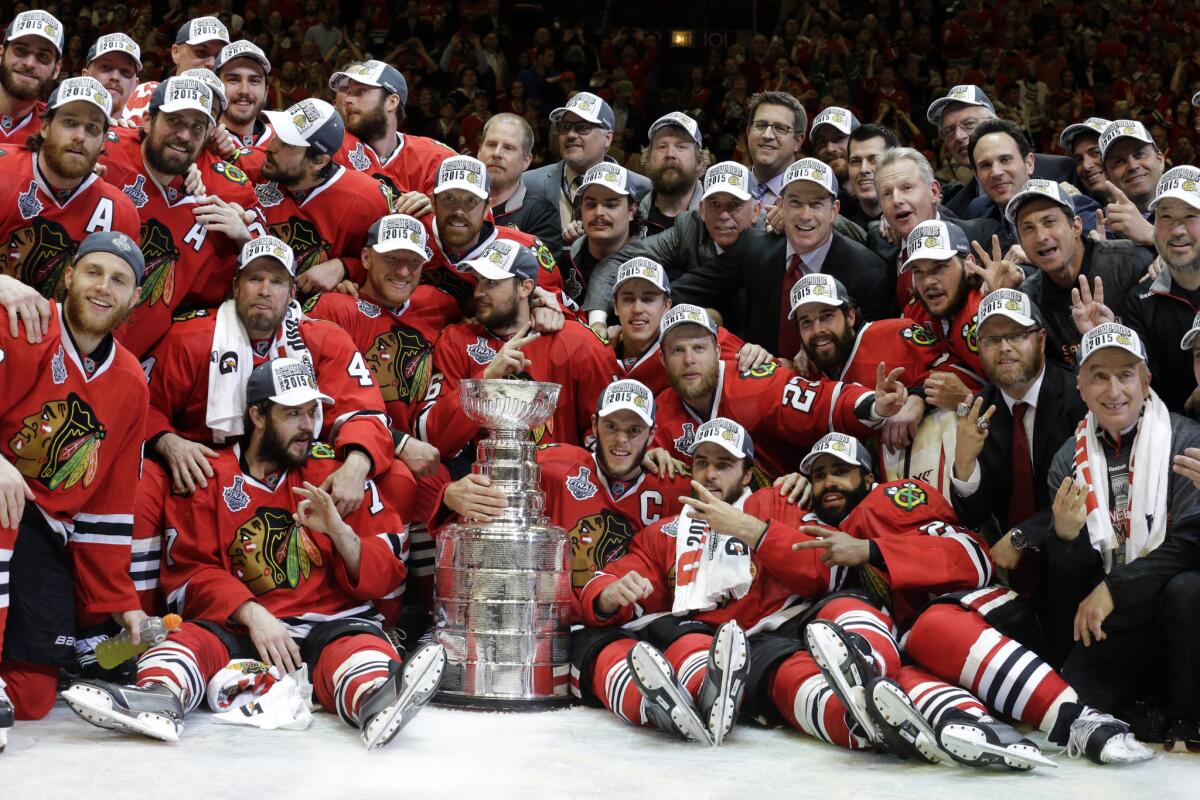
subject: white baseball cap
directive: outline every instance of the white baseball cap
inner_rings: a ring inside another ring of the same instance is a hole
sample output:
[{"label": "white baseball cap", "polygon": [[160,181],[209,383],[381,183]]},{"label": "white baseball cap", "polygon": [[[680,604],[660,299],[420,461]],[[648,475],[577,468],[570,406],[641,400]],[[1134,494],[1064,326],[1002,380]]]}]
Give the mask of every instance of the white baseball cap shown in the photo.
[{"label": "white baseball cap", "polygon": [[1197,314],[1192,323],[1190,329],[1186,332],[1181,341],[1181,349],[1186,350],[1191,349],[1195,341],[1200,334],[1200,314]]},{"label": "white baseball cap", "polygon": [[427,261],[431,258],[432,253],[428,245],[426,228],[415,218],[404,214],[390,214],[382,217],[370,226],[368,231],[366,245],[376,252],[383,253],[405,250],[415,253]]},{"label": "white baseball cap", "polygon": [[62,23],[53,15],[46,11],[40,10],[32,10],[19,13],[7,27],[4,39],[5,43],[27,36],[38,36],[52,43],[61,57],[64,44],[64,33]]},{"label": "white baseball cap", "polygon": [[639,279],[647,281],[664,293],[670,295],[670,284],[664,268],[659,262],[645,257],[636,257],[626,261],[619,266],[617,276],[613,286],[614,295],[622,284],[630,280]]},{"label": "white baseball cap", "polygon": [[832,169],[826,163],[814,158],[804,158],[793,163],[785,171],[781,186],[781,194],[790,184],[801,181],[810,182],[822,187],[836,198],[839,191],[838,181]]},{"label": "white baseball cap", "polygon": [[848,135],[860,126],[859,120],[847,109],[835,106],[831,106],[821,111],[814,119],[810,129],[810,137],[815,136],[817,129],[823,125],[829,125],[844,135]]},{"label": "white baseball cap", "polygon": [[1153,138],[1143,124],[1139,121],[1126,119],[1120,119],[1111,122],[1104,128],[1100,138],[1100,146],[1102,159],[1106,157],[1113,143],[1121,139],[1129,138],[1143,143],[1157,146]]},{"label": "white baseball cap", "polygon": [[345,129],[343,120],[332,105],[318,98],[307,98],[283,111],[267,111],[263,112],[281,141],[291,146],[314,147],[322,153],[331,156],[340,149],[344,139]]},{"label": "white baseball cap", "polygon": [[739,163],[731,161],[725,161],[712,166],[705,172],[702,199],[706,199],[713,194],[721,192],[728,193],[744,201],[754,199],[757,194],[758,185],[749,168]]},{"label": "white baseball cap", "polygon": [[335,73],[329,78],[329,86],[336,92],[343,91],[350,80],[366,85],[384,88],[388,92],[399,96],[401,108],[406,104],[408,96],[408,85],[401,72],[386,62],[375,60],[368,60]]},{"label": "white baseball cap", "polygon": [[241,271],[253,261],[259,258],[270,258],[280,263],[293,278],[295,274],[294,251],[284,241],[274,236],[267,235],[257,237],[250,240],[243,245],[239,255],[237,271]]},{"label": "white baseball cap", "polygon": [[653,425],[655,421],[655,407],[653,395],[648,387],[636,380],[621,380],[611,383],[602,393],[597,404],[597,416],[602,418],[621,410],[629,410],[636,414],[648,425]]},{"label": "white baseball cap", "polygon": [[478,257],[460,262],[460,267],[467,267],[486,279],[493,280],[503,280],[515,277],[520,279],[537,281],[538,269],[538,262],[531,249],[514,240],[497,238],[485,247]]},{"label": "white baseball cap", "polygon": [[203,67],[197,67],[180,72],[180,77],[190,78],[202,81],[212,90],[214,98],[221,103],[216,110],[215,116],[219,117],[221,113],[228,104],[228,99],[226,95],[223,81],[213,71]]},{"label": "white baseball cap", "polygon": [[836,307],[847,306],[850,302],[850,298],[846,289],[835,277],[822,273],[814,273],[802,277],[791,289],[789,298],[790,310],[788,316],[789,320],[794,317],[799,307],[805,304],[814,303]]},{"label": "white baseball cap", "polygon": [[744,427],[730,419],[723,417],[718,417],[702,424],[697,430],[688,452],[693,455],[702,444],[711,443],[718,445],[737,458],[754,458],[755,450],[750,436]]},{"label": "white baseball cap", "polygon": [[224,24],[216,17],[210,16],[202,16],[188,21],[178,30],[175,44],[197,45],[203,43],[213,41],[220,41],[226,43],[230,41],[228,30]]},{"label": "white baseball cap", "polygon": [[1063,130],[1059,139],[1061,147],[1069,153],[1073,146],[1075,139],[1082,135],[1096,136],[1098,138],[1102,135],[1105,128],[1112,122],[1108,119],[1099,117],[1091,117],[1083,122],[1070,125]]},{"label": "white baseball cap", "polygon": [[246,404],[253,405],[268,399],[283,406],[296,407],[317,400],[326,405],[333,405],[333,398],[319,391],[315,378],[308,364],[294,358],[280,357],[254,367],[246,384]]},{"label": "white baseball cap", "polygon": [[615,126],[615,116],[609,104],[597,95],[589,92],[579,92],[568,100],[565,106],[554,109],[549,116],[550,120],[556,124],[560,122],[567,113],[573,113],[588,122],[600,125],[609,130],[613,130]]},{"label": "white baseball cap", "polygon": [[574,193],[573,201],[577,203],[581,200],[587,189],[593,186],[602,186],[616,194],[628,197],[632,192],[629,172],[623,167],[614,163],[603,161],[587,170],[579,186]]},{"label": "white baseball cap", "polygon": [[209,85],[204,81],[191,77],[173,76],[164,80],[155,88],[148,106],[149,111],[160,111],[170,113],[186,110],[194,110],[202,112],[215,124],[216,120],[216,97]]},{"label": "white baseball cap", "polygon": [[1012,289],[998,289],[992,291],[981,300],[977,312],[977,331],[982,329],[986,320],[996,317],[1005,317],[1026,328],[1034,326],[1044,327],[1042,315],[1030,296],[1020,291]]},{"label": "white baseball cap", "polygon": [[940,220],[930,220],[920,224],[911,231],[907,240],[908,257],[899,269],[901,273],[908,271],[914,262],[922,260],[931,260],[942,261],[957,255],[965,255],[970,253],[970,243],[962,229],[957,225]]},{"label": "white baseball cap", "polygon": [[860,467],[874,474],[873,460],[868,449],[857,439],[846,434],[834,432],[821,437],[799,463],[800,474],[809,475],[815,461],[822,455],[830,455],[847,464]]},{"label": "white baseball cap", "polygon": [[47,103],[47,109],[51,110],[60,108],[70,103],[78,101],[89,103],[103,111],[106,118],[111,118],[112,108],[112,99],[110,94],[95,78],[88,76],[78,76],[64,79],[51,94]]},{"label": "white baseball cap", "polygon": [[1200,169],[1187,165],[1172,168],[1162,175],[1157,185],[1155,195],[1147,208],[1152,212],[1161,200],[1172,198],[1178,199],[1195,208],[1200,209]]},{"label": "white baseball cap", "polygon": [[1012,198],[1007,203],[1004,212],[1006,220],[1012,225],[1016,225],[1020,207],[1030,201],[1041,198],[1049,199],[1067,210],[1070,217],[1076,216],[1075,207],[1071,197],[1058,182],[1046,179],[1030,178]]},{"label": "white baseball cap", "polygon": [[648,138],[652,142],[656,133],[666,128],[671,127],[683,129],[691,137],[698,147],[702,147],[702,138],[698,122],[688,115],[678,111],[674,111],[664,115],[654,122],[649,129]]},{"label": "white baseball cap", "polygon": [[1147,361],[1145,347],[1137,333],[1126,326],[1116,323],[1104,323],[1089,331],[1082,337],[1079,354],[1079,363],[1081,368],[1091,356],[1103,349],[1115,348],[1123,350],[1135,356],[1142,361]]},{"label": "white baseball cap", "polygon": [[86,58],[86,64],[90,64],[101,56],[110,53],[118,53],[132,59],[139,71],[142,67],[140,56],[140,45],[124,33],[113,33],[99,37],[89,49]]},{"label": "white baseball cap", "polygon": [[717,327],[705,310],[699,306],[688,304],[679,304],[671,307],[663,316],[660,322],[660,337],[665,338],[668,332],[676,327],[687,324],[693,324],[699,326],[715,337],[717,333]]},{"label": "white baseball cap", "polygon": [[490,179],[485,165],[479,160],[469,156],[458,155],[445,158],[439,166],[434,190],[435,195],[451,189],[463,189],[487,201],[490,191]]},{"label": "white baseball cap", "polygon": [[941,119],[947,107],[954,103],[983,107],[994,113],[994,105],[983,91],[977,85],[965,84],[953,86],[945,96],[932,102],[927,109],[927,121],[936,126],[940,126]]},{"label": "white baseball cap", "polygon": [[241,58],[248,58],[258,63],[262,68],[265,74],[269,74],[271,70],[270,60],[262,49],[251,41],[243,39],[229,43],[221,49],[214,62],[213,70],[218,73],[231,61]]}]

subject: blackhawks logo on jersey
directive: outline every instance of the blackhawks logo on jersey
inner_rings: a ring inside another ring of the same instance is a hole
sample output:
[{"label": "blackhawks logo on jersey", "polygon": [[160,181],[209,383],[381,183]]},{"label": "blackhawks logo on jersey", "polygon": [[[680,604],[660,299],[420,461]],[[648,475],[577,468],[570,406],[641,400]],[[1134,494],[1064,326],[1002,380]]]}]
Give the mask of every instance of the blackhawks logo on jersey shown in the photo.
[{"label": "blackhawks logo on jersey", "polygon": [[431,379],[433,350],[431,345],[415,330],[405,327],[395,327],[394,329],[377,337],[364,355],[369,368],[382,393],[385,402],[402,402],[410,404],[418,402],[424,398]]},{"label": "blackhawks logo on jersey", "polygon": [[769,377],[775,373],[779,366],[777,362],[773,361],[770,361],[752,368],[742,374],[746,377],[751,378],[764,378]]},{"label": "blackhawks logo on jersey", "polygon": [[0,256],[0,272],[17,278],[35,289],[46,298],[58,297],[67,266],[71,265],[77,245],[60,223],[41,217],[36,217],[26,226],[18,228],[11,233]]},{"label": "blackhawks logo on jersey", "polygon": [[542,243],[540,239],[535,239],[534,243],[529,247],[536,258],[540,267],[544,270],[549,271],[553,271],[556,266],[556,261],[548,248]]},{"label": "blackhawks logo on jersey", "polygon": [[305,528],[295,523],[290,510],[278,508],[260,508],[253,516],[238,528],[227,551],[234,574],[245,583],[256,597],[280,588],[294,589],[310,576],[313,566],[323,566],[323,557]]},{"label": "blackhawks logo on jersey", "polygon": [[175,266],[180,257],[169,228],[156,219],[149,219],[141,227],[141,248],[145,261],[145,275],[138,305],[153,306],[160,301],[169,306],[174,298]]},{"label": "blackhawks logo on jersey", "polygon": [[329,243],[324,241],[316,227],[310,221],[292,215],[287,221],[270,225],[268,233],[281,239],[291,247],[294,253],[296,275],[300,275],[311,267],[329,260]]},{"label": "blackhawks logo on jersey", "polygon": [[924,347],[928,347],[936,345],[938,341],[937,337],[924,327],[918,324],[914,324],[901,330],[899,334],[901,338],[911,342],[916,345]]},{"label": "blackhawks logo on jersey", "polygon": [[64,399],[45,402],[39,411],[24,418],[22,427],[8,443],[13,456],[12,462],[23,475],[39,482],[51,490],[69,489],[82,481],[85,487],[90,485],[97,472],[100,445],[107,433],[91,407],[75,393],[71,393]]},{"label": "blackhawks logo on jersey", "polygon": [[636,530],[628,519],[606,508],[598,513],[581,518],[569,531],[572,553],[572,585],[576,588],[581,588],[593,577],[594,573],[625,553]]},{"label": "blackhawks logo on jersey", "polygon": [[971,320],[964,324],[961,329],[961,335],[969,350],[973,353],[979,353],[979,348],[976,318],[972,316]]},{"label": "blackhawks logo on jersey", "polygon": [[926,503],[928,499],[926,491],[916,483],[906,481],[901,484],[887,487],[885,493],[897,507],[909,512]]},{"label": "blackhawks logo on jersey", "polygon": [[248,181],[248,176],[244,171],[230,163],[222,161],[217,161],[212,163],[212,167],[213,171],[221,175],[233,183],[240,185],[245,185]]}]

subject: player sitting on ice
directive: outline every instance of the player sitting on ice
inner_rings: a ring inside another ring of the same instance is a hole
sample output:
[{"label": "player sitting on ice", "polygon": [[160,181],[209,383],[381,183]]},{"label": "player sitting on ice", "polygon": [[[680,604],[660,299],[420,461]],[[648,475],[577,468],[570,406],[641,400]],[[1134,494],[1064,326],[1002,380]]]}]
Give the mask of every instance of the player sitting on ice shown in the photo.
[{"label": "player sitting on ice", "polygon": [[[912,741],[930,739],[936,728],[936,742],[958,762],[973,767],[1002,762],[1016,769],[1047,763],[1030,741],[987,714],[989,710],[1038,728],[1073,757],[1083,755],[1097,763],[1124,763],[1152,757],[1150,751],[1133,737],[1127,724],[1081,703],[1075,691],[1033,652],[996,629],[1010,619],[1015,592],[992,584],[992,568],[982,538],[959,527],[950,503],[924,482],[910,478],[877,485],[869,461],[854,456],[864,451],[861,442],[841,434],[830,434],[819,441],[800,465],[812,482],[814,516],[824,524],[799,527],[816,540],[793,544],[793,550],[823,550],[826,564],[854,569],[858,585],[887,606],[903,635],[905,662],[896,680],[874,680],[873,660],[861,655],[871,651],[852,633],[841,632],[840,658],[825,659],[831,687],[871,739],[885,739],[878,726],[886,726]],[[920,748],[927,760],[936,760],[934,751]],[[900,698],[900,689],[910,697],[911,705]]]},{"label": "player sitting on ice", "polygon": [[236,447],[221,451],[212,462],[213,477],[189,497],[172,496],[165,511],[169,540],[161,578],[173,606],[188,620],[162,643],[148,650],[138,659],[136,685],[124,686],[97,680],[77,680],[62,694],[74,712],[98,727],[126,730],[169,741],[179,740],[185,715],[199,706],[208,682],[232,659],[261,658],[287,674],[307,666],[318,702],[360,731],[368,750],[386,745],[437,691],[446,661],[442,645],[422,646],[404,664],[381,628],[382,617],[371,601],[395,595],[405,579],[403,523],[374,480],[366,483],[364,501],[343,521],[330,494],[318,487],[340,465],[331,448],[314,439],[322,408],[333,400],[319,391],[308,367],[297,359],[279,358],[254,368],[246,388],[245,434]]}]

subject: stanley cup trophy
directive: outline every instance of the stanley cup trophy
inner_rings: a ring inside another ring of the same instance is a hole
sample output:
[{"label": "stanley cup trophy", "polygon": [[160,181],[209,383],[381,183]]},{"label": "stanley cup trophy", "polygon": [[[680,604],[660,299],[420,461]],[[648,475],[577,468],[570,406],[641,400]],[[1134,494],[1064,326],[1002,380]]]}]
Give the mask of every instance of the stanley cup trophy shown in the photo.
[{"label": "stanley cup trophy", "polygon": [[561,387],[556,384],[502,379],[498,380],[468,380],[461,382],[461,408],[471,420],[488,430],[488,437],[479,442],[474,470],[508,493],[508,505],[502,516],[489,522],[451,524],[438,535],[436,554],[436,603],[434,640],[445,647],[448,663],[438,700],[443,703],[484,709],[531,710],[556,706],[566,701],[569,664],[569,615],[572,599],[569,537],[562,528],[549,526],[544,513],[544,496],[539,487],[539,469],[529,431],[543,424],[553,413]]}]

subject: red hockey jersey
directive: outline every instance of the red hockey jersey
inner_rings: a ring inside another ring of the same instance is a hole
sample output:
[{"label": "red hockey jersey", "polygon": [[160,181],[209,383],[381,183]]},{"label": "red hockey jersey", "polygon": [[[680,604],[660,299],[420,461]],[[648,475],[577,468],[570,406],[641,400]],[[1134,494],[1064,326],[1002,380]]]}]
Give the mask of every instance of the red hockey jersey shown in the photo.
[{"label": "red hockey jersey", "polygon": [[24,146],[30,137],[40,132],[42,124],[42,118],[47,106],[44,101],[38,100],[34,104],[29,113],[19,120],[14,120],[7,116],[0,118],[0,145],[4,148],[19,148]]},{"label": "red hockey jersey", "polygon": [[[591,427],[591,418],[600,395],[610,382],[610,372],[605,348],[593,332],[578,322],[569,319],[562,330],[552,334],[544,334],[524,347],[522,352],[533,363],[515,379],[557,383],[562,386],[554,414],[544,425],[533,431],[534,441],[540,444],[554,443],[581,444]],[[458,452],[479,433],[479,428],[462,413],[459,398],[459,381],[470,378],[481,378],[486,367],[506,341],[479,324],[463,322],[446,327],[436,343],[434,361],[437,370],[418,418],[417,429],[420,438],[437,446],[445,459]]]},{"label": "red hockey jersey", "polygon": [[[678,515],[649,525],[634,536],[627,553],[606,566],[584,587],[580,600],[580,611],[585,625],[599,626],[628,623],[637,614],[645,615],[671,613],[676,588],[676,536],[698,535],[698,531],[681,530],[683,520]],[[753,551],[751,568],[754,580],[746,594],[708,611],[693,612],[690,617],[716,626],[732,619],[748,631],[758,626],[768,629],[775,627],[766,620],[801,599],[821,596],[833,587],[833,576],[819,558],[782,559],[773,557],[763,559],[759,551]],[[652,594],[637,604],[623,607],[610,617],[601,617],[596,610],[596,601],[605,588],[627,573],[635,571],[653,585]],[[790,547],[790,543],[808,538],[788,523],[768,517],[774,504],[760,492],[747,498],[743,507],[744,512],[769,522],[762,542],[776,538]]]},{"label": "red hockey jersey", "polygon": [[[34,496],[33,502],[64,541],[74,566],[76,596],[79,607],[90,614],[107,614],[139,607],[129,572],[134,509],[148,401],[144,375],[135,357],[114,341],[107,357],[89,375],[62,320],[62,308],[52,303],[49,332],[39,344],[29,345],[23,336],[11,337],[8,314],[0,308],[0,452],[24,477]],[[10,528],[7,546],[0,530],[0,546],[11,547],[16,532]]]},{"label": "red hockey jersey", "polygon": [[338,293],[323,293],[313,296],[304,304],[304,311],[313,317],[328,320],[346,331],[365,360],[381,392],[393,429],[412,434],[414,418],[427,394],[433,372],[434,345],[442,331],[460,313],[456,302],[447,294],[428,286],[418,286],[406,304],[399,308],[374,303],[361,294],[358,298]]},{"label": "red hockey jersey", "polygon": [[[348,445],[360,446],[373,459],[373,475],[383,474],[394,459],[392,438],[387,426],[382,397],[363,358],[346,333],[333,323],[303,317],[299,323],[299,334],[312,357],[316,379],[321,391],[334,399],[334,405],[324,407],[323,439],[330,440],[343,459]],[[209,388],[208,363],[219,356],[212,350],[217,311],[190,312],[176,320],[166,337],[153,349],[144,366],[150,389],[150,407],[146,430],[147,440],[169,431],[192,441],[211,443],[212,433],[206,422]],[[266,355],[254,354],[254,366],[284,354],[281,347]],[[248,379],[250,369],[243,372]]]},{"label": "red hockey jersey", "polygon": [[904,316],[923,326],[931,333],[944,341],[953,358],[977,376],[984,374],[979,354],[979,347],[977,333],[977,313],[982,296],[977,288],[969,289],[966,300],[962,308],[949,320],[941,320],[932,316],[921,301],[914,297],[904,310]]},{"label": "red hockey jersey", "polygon": [[681,400],[673,388],[666,389],[656,397],[657,414],[654,443],[686,463],[692,461],[689,452],[696,430],[703,422],[723,416],[740,424],[748,431],[755,445],[755,479],[752,488],[770,487],[775,478],[796,470],[803,455],[820,437],[833,430],[864,438],[874,435],[875,429],[855,416],[855,406],[874,394],[872,390],[858,384],[824,380],[810,381],[772,362],[744,373],[738,372],[736,362],[719,361],[714,407],[706,420]]},{"label": "red hockey jersey", "polygon": [[874,540],[886,564],[883,572],[868,564],[859,570],[864,586],[888,605],[899,627],[907,627],[932,597],[949,592],[986,587],[992,579],[992,567],[986,543],[975,532],[960,526],[951,504],[929,484],[915,479],[904,479],[875,486],[839,527],[856,538]]},{"label": "red hockey jersey", "polygon": [[316,444],[305,466],[283,472],[272,487],[244,473],[237,448],[226,449],[210,462],[214,472],[207,487],[186,498],[172,495],[166,503],[162,584],[170,606],[189,619],[229,625],[228,619],[244,602],[258,602],[288,626],[293,636],[302,637],[318,622],[349,617],[383,620],[373,601],[393,601],[402,591],[405,574],[404,556],[406,537],[403,521],[373,481],[368,481],[363,503],[344,520],[363,541],[358,580],[352,579],[329,536],[294,523],[293,516],[301,499],[292,488],[320,484],[341,465],[327,446]]},{"label": "red hockey jersey", "polygon": [[334,161],[357,171],[364,172],[388,185],[399,195],[409,191],[418,191],[427,195],[432,195],[436,182],[438,169],[442,161],[457,154],[453,149],[435,139],[398,132],[399,145],[385,161],[381,161],[372,147],[346,131],[342,147],[334,156]]},{"label": "red hockey jersey", "polygon": [[259,184],[254,187],[265,218],[268,232],[288,243],[295,253],[296,275],[301,274],[313,266],[336,258],[342,260],[348,278],[358,285],[366,279],[361,257],[368,230],[373,223],[393,211],[393,194],[387,186],[365,174],[339,167],[327,181],[300,196],[273,181]]},{"label": "red hockey jersey", "polygon": [[139,227],[137,211],[127,197],[94,174],[88,175],[67,198],[59,198],[46,182],[37,166],[37,154],[21,147],[0,155],[0,198],[5,198],[0,205],[0,272],[15,277],[51,299],[60,296],[66,269],[73,264],[76,247],[88,234],[97,231],[120,231],[137,240]]},{"label": "red hockey jersey", "polygon": [[837,379],[872,386],[876,380],[878,363],[884,362],[888,370],[901,367],[906,371],[898,379],[908,387],[920,387],[933,371],[954,372],[972,391],[980,388],[983,382],[979,375],[961,365],[957,358],[949,352],[945,342],[933,334],[924,326],[904,317],[865,323],[860,327],[850,354]]},{"label": "red hockey jersey", "polygon": [[154,91],[158,87],[159,81],[148,81],[139,84],[127,99],[121,115],[122,119],[132,121],[140,125],[148,112],[148,106]]},{"label": "red hockey jersey", "polygon": [[[670,381],[660,354],[660,344],[658,340],[640,356],[632,359],[622,357],[619,347],[619,336],[608,342],[607,349],[611,359],[613,380],[636,380],[644,384],[656,395],[670,387]],[[738,352],[746,343],[724,327],[718,328],[717,341],[720,359],[736,363]]]}]

